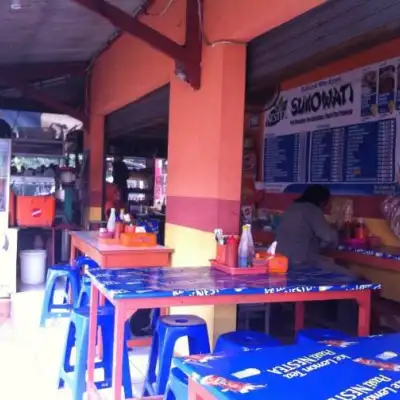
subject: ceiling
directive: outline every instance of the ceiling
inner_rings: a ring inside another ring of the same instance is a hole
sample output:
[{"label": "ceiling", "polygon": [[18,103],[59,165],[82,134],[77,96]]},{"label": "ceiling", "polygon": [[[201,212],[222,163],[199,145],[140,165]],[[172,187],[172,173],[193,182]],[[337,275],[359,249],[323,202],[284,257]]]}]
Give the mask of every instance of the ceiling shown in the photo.
[{"label": "ceiling", "polygon": [[[44,111],[57,111],[24,97],[21,91],[1,82],[1,77],[17,71],[17,75],[36,75],[28,82],[34,82],[39,90],[68,105],[83,110],[87,90],[85,76],[94,58],[106,48],[120,33],[104,19],[85,9],[72,0],[0,0],[0,108],[8,108]],[[254,39],[248,46],[247,88],[248,98],[255,97],[257,102],[259,93],[263,102],[268,88],[284,80],[390,39],[400,35],[400,0],[330,0],[308,12]],[[135,137],[144,140],[166,138],[168,129],[168,116],[169,88],[163,88],[109,115],[106,122],[107,133],[113,141]],[[107,0],[135,17],[150,1],[145,0]],[[75,74],[47,71],[43,66],[56,62],[59,67],[66,64],[75,66]],[[20,1],[23,7],[15,12],[10,7],[12,1]]]},{"label": "ceiling", "polygon": [[[27,77],[33,68],[56,62],[59,68],[55,68],[53,73],[49,67],[48,75],[41,73],[40,79],[32,79],[42,82],[39,89],[47,93],[54,98],[76,108],[83,109],[85,96],[85,69],[91,67],[91,62],[119,33],[109,22],[77,4],[72,0],[0,0],[0,82],[0,108],[19,108],[27,110],[53,111],[39,102],[29,100],[17,90],[9,90],[10,86],[4,77],[17,71],[19,79],[21,71]],[[133,16],[137,15],[147,4],[148,0],[107,0],[113,4]],[[82,73],[64,74],[61,67],[64,63],[75,63],[81,64]],[[11,5],[21,3],[21,8],[17,10],[13,9]]]},{"label": "ceiling", "polygon": [[250,42],[248,48],[247,83],[247,92],[250,99],[256,102],[268,93],[265,89],[284,81],[340,59],[347,57],[400,36],[400,0],[329,0],[321,5],[286,23],[279,26],[273,30],[261,35]]},{"label": "ceiling", "polygon": [[[268,102],[268,98],[273,98],[280,83],[288,79],[376,45],[400,36],[400,0],[330,0],[319,6],[276,28],[257,37],[248,44],[247,67],[247,104],[262,107]],[[107,118],[106,127],[107,134],[112,140],[136,137],[166,137],[168,130],[168,106],[169,98],[166,87],[161,89],[110,114]]]}]

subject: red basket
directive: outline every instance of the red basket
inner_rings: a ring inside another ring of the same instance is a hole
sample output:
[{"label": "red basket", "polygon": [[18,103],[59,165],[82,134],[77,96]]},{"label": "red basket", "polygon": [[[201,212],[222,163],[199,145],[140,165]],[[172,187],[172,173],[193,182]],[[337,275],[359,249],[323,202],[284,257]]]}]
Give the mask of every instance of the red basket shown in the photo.
[{"label": "red basket", "polygon": [[16,217],[18,225],[23,226],[52,226],[55,217],[56,201],[54,197],[50,196],[17,196],[16,207]]}]

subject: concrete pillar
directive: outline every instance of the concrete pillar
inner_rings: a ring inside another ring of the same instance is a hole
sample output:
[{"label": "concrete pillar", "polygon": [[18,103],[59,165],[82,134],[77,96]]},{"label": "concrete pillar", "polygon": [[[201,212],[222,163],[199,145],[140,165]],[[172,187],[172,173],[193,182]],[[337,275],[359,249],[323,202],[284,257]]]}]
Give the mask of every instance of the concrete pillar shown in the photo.
[{"label": "concrete pillar", "polygon": [[[213,230],[221,227],[226,233],[237,233],[239,226],[242,166],[246,59],[246,46],[236,44],[221,44],[213,47],[205,46],[203,52],[202,88],[196,92],[187,84],[172,76],[171,80],[169,131],[166,237],[166,245],[174,248],[173,266],[185,267],[208,266],[210,259],[215,257],[216,245]],[[236,328],[236,305],[199,307],[185,310],[181,307],[172,311],[176,313],[188,312],[200,315],[207,320],[211,339],[215,339],[219,334]]]}]

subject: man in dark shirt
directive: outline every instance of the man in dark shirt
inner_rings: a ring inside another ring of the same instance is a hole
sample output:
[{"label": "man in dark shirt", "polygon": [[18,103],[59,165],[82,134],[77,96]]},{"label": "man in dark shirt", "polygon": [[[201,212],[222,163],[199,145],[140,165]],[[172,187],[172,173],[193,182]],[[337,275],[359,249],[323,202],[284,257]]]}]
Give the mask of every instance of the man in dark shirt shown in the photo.
[{"label": "man in dark shirt", "polygon": [[125,204],[128,200],[128,192],[127,181],[129,177],[129,171],[125,163],[119,155],[114,158],[113,169],[113,182],[118,188],[120,192],[121,196],[121,201]]}]

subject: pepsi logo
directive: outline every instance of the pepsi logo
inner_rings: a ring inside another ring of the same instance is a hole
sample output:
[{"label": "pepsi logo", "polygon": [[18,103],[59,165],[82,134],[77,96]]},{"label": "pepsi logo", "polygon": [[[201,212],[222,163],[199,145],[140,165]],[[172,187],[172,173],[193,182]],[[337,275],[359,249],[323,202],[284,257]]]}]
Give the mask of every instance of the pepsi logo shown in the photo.
[{"label": "pepsi logo", "polygon": [[34,208],[32,211],[32,217],[40,217],[42,214],[42,210],[37,208]]}]

